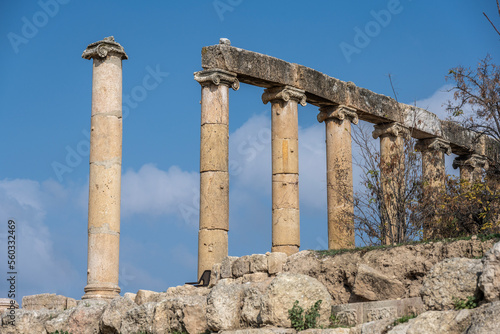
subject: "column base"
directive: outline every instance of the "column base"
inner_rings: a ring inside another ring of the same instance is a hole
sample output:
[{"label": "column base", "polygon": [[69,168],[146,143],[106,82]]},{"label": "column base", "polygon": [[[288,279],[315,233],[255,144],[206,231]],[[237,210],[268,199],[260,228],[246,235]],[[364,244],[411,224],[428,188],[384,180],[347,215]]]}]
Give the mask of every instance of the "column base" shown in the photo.
[{"label": "column base", "polygon": [[118,286],[110,283],[106,284],[100,283],[94,284],[89,284],[84,288],[85,294],[82,298],[82,300],[87,299],[111,300],[120,296],[119,294],[121,290]]},{"label": "column base", "polygon": [[298,252],[299,252],[299,246],[295,245],[278,245],[274,246],[273,244],[271,252],[277,252],[286,253],[288,257],[289,256]]}]

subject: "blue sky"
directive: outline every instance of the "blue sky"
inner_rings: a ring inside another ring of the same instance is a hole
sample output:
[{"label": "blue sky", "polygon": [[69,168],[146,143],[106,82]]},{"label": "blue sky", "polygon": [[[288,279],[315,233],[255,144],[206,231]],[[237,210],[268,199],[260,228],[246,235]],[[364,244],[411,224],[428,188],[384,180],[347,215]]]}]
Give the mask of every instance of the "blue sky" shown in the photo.
[{"label": "blue sky", "polygon": [[[159,291],[196,279],[199,170],[200,88],[192,73],[201,69],[201,47],[218,43],[220,37],[230,38],[232,45],[301,64],[382,94],[393,96],[387,75],[391,73],[400,102],[413,103],[445,117],[441,104],[447,100],[445,74],[456,65],[473,66],[489,52],[497,63],[499,58],[498,37],[482,14],[484,10],[497,22],[495,0],[463,1],[273,1],[228,0],[190,1],[119,1],[42,0],[38,1],[1,1],[0,6],[0,134],[0,249],[5,253],[7,220],[14,217],[18,225],[18,296],[48,292],[81,298],[86,281],[88,175],[88,131],[90,126],[92,63],[80,57],[88,44],[111,35],[124,47],[129,57],[123,64],[124,113],[123,140],[120,284],[123,293],[146,289]],[[236,256],[269,251],[271,244],[271,202],[270,107],[261,103],[262,88],[244,85],[230,95],[230,149],[231,171],[229,253]],[[308,105],[299,112],[301,231],[301,249],[326,249],[326,202],[324,126],[316,121],[317,107]],[[157,85],[144,96],[134,94],[150,72],[159,73]],[[0,268],[6,273],[7,255],[0,255]],[[2,279],[0,297],[6,297],[7,287]],[[356,37],[359,31],[368,32],[367,39]],[[65,165],[64,174],[53,168]]]}]

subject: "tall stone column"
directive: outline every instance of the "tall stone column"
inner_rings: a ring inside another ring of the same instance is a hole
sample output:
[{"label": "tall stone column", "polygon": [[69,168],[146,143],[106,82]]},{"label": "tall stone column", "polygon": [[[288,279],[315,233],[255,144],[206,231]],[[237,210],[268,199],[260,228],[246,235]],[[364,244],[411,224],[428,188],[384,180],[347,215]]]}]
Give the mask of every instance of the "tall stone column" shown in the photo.
[{"label": "tall stone column", "polygon": [[271,101],[272,109],[272,252],[283,252],[289,255],[298,252],[300,245],[300,223],[298,175],[299,171],[298,148],[298,103],[305,107],[306,103],[305,92],[293,87],[286,86],[269,88],[264,91],[262,98],[264,105]]},{"label": "tall stone column", "polygon": [[461,155],[456,158],[453,162],[453,168],[455,169],[460,168],[460,178],[466,181],[470,184],[480,181],[482,176],[482,169],[488,169],[488,161],[486,157],[481,155],[475,154],[471,154],[467,155]]},{"label": "tall stone column", "polygon": [[119,252],[120,218],[121,165],[122,151],[122,60],[128,58],[122,46],[114,41],[114,37],[108,37],[103,40],[89,45],[81,56],[86,59],[93,59],[92,106],[91,121],[90,152],[89,196],[88,223],[88,258],[87,285],[84,289],[85,294],[81,299],[112,299],[119,296]]},{"label": "tall stone column", "polygon": [[428,210],[428,217],[424,218],[423,235],[424,239],[434,238],[440,236],[435,233],[436,229],[431,225],[435,225],[439,219],[437,215],[437,202],[439,193],[444,190],[446,174],[445,167],[445,154],[450,155],[452,152],[451,147],[449,142],[440,138],[430,138],[417,141],[416,149],[422,153],[422,172],[424,183],[424,201],[425,205]]},{"label": "tall stone column", "polygon": [[354,109],[343,105],[336,106],[325,106],[320,108],[320,112],[317,117],[319,122],[325,122],[326,135],[327,185],[328,229],[328,243],[329,249],[335,249],[354,248],[355,244],[354,223],[353,216],[354,212],[353,201],[352,149],[351,140],[351,123],[358,124],[358,116]]},{"label": "tall stone column", "polygon": [[236,74],[218,69],[211,69],[194,73],[195,80],[199,82],[202,88],[201,109],[200,173],[200,218],[198,248],[198,278],[206,270],[211,270],[213,265],[221,262],[228,254],[229,206],[229,175],[228,166],[229,132],[228,128],[229,116],[229,101],[228,96],[229,86],[235,90],[239,89],[239,83]]},{"label": "tall stone column", "polygon": [[405,167],[404,163],[405,159],[405,147],[404,143],[405,137],[409,135],[408,129],[395,122],[376,125],[372,135],[374,139],[380,138],[380,179],[382,192],[385,198],[385,212],[387,224],[381,227],[383,240],[384,244],[392,244],[397,238],[402,236],[402,231],[398,227],[397,221],[403,219],[403,217],[398,217],[398,201],[405,190]]}]

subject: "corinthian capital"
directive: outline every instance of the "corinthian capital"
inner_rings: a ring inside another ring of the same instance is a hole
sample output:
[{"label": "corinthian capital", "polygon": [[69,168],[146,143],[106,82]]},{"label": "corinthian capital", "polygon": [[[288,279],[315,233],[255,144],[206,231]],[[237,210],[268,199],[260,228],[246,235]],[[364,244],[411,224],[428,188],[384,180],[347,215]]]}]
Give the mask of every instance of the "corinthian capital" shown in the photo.
[{"label": "corinthian capital", "polygon": [[380,137],[389,136],[397,137],[402,136],[407,136],[409,135],[409,131],[407,128],[396,122],[391,122],[393,123],[387,123],[379,124],[374,126],[375,129],[372,134],[373,138],[376,139]]},{"label": "corinthian capital", "polygon": [[262,100],[265,105],[270,101],[277,100],[282,100],[286,102],[292,100],[296,101],[303,106],[307,105],[306,104],[306,98],[305,91],[289,86],[277,86],[279,87],[274,87],[266,89],[265,90],[262,96]]},{"label": "corinthian capital", "polygon": [[418,141],[415,147],[417,151],[439,151],[449,155],[452,153],[452,148],[451,150],[450,142],[445,140],[441,138],[435,138],[423,139]]},{"label": "corinthian capital", "polygon": [[111,37],[106,37],[102,40],[88,45],[87,49],[83,51],[82,58],[86,59],[99,58],[106,58],[108,54],[114,54],[119,56],[123,59],[129,59],[123,48],[119,43],[115,42],[114,37],[110,36]]},{"label": "corinthian capital", "polygon": [[354,124],[358,124],[359,120],[358,116],[355,109],[344,105],[330,105],[328,106],[324,106],[320,108],[320,112],[317,116],[317,119],[320,123],[328,119],[336,119],[342,121],[346,119]]},{"label": "corinthian capital", "polygon": [[213,84],[217,86],[221,84],[232,87],[233,90],[238,90],[240,85],[238,80],[236,74],[231,72],[219,69],[208,69],[210,70],[205,70],[194,73],[194,79],[202,85],[202,86],[210,84]]}]

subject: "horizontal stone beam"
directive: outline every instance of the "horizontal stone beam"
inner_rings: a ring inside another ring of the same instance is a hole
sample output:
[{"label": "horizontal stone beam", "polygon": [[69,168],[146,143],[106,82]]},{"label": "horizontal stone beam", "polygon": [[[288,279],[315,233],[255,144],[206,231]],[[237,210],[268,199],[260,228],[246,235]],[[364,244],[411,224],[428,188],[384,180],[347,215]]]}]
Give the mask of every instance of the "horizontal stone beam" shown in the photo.
[{"label": "horizontal stone beam", "polygon": [[305,91],[308,103],[321,107],[327,105],[345,105],[355,108],[360,119],[371,123],[378,124],[390,122],[399,122],[410,128],[414,138],[421,139],[436,137],[442,137],[451,142],[453,153],[460,154],[476,153],[490,156],[493,151],[498,152],[497,145],[488,137],[482,145],[475,144],[473,133],[451,122],[441,120],[434,114],[424,109],[398,102],[391,98],[357,86],[351,82],[345,82],[329,76],[310,68],[273,57],[224,44],[202,47],[202,68],[207,69],[220,69],[236,73],[240,82],[267,88],[276,86],[289,85]]}]

